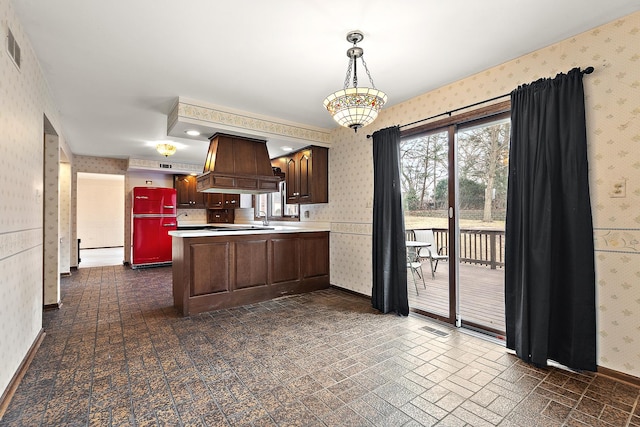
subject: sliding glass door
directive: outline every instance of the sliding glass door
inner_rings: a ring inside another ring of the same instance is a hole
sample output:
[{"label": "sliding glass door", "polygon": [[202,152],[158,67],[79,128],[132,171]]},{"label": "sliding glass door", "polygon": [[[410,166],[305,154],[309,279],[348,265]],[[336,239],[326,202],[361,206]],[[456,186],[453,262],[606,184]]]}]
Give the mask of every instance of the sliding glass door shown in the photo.
[{"label": "sliding glass door", "polygon": [[447,119],[424,129],[410,131],[403,135],[401,150],[403,197],[407,238],[428,243],[420,249],[420,268],[426,284],[419,281],[416,289],[412,274],[408,274],[408,294],[411,309],[459,326],[463,325],[500,335],[504,332],[504,221],[506,205],[507,173],[510,127],[508,106],[501,111],[481,112],[477,116],[467,115],[461,120]]},{"label": "sliding glass door", "polygon": [[[408,239],[419,241],[427,240],[420,231],[430,230],[442,240],[447,240],[449,195],[447,190],[448,176],[448,133],[445,129],[402,140],[401,150],[403,197],[405,213],[405,228],[412,231],[408,233]],[[408,291],[411,306],[448,320],[450,316],[450,295],[447,266],[442,263],[434,268],[438,275],[431,271],[431,262],[427,257],[432,247],[417,247],[420,258],[420,269],[413,274],[408,274]],[[418,280],[417,291],[413,280],[419,274],[425,278],[426,290],[421,280]]]},{"label": "sliding glass door", "polygon": [[457,284],[457,317],[462,323],[501,335],[505,332],[504,313],[504,242],[510,122],[508,118],[499,120],[494,117],[458,126],[455,138],[456,156],[456,234],[458,243],[458,251],[456,259],[458,269]]}]

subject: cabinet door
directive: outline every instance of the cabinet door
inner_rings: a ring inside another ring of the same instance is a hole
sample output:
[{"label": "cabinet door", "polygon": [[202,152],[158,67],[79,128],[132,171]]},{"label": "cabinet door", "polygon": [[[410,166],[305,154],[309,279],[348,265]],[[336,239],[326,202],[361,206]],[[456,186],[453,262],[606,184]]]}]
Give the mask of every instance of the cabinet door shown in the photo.
[{"label": "cabinet door", "polygon": [[298,203],[303,204],[307,203],[311,204],[322,203],[328,203],[328,148],[314,146],[299,153],[298,167],[299,177],[299,192]]},{"label": "cabinet door", "polygon": [[240,194],[224,194],[223,199],[225,209],[226,208],[232,209],[239,208],[240,206]]},{"label": "cabinet door", "polygon": [[272,160],[272,165],[280,167],[285,174],[286,194],[286,202],[289,204],[305,204],[328,203],[328,149],[323,147],[313,146],[287,156]]},{"label": "cabinet door", "polygon": [[298,183],[299,183],[297,169],[297,155],[290,156],[286,160],[285,174],[286,192],[287,203],[292,204],[298,203],[299,186]]},{"label": "cabinet door", "polygon": [[234,209],[240,207],[240,195],[238,194],[208,193],[207,196],[206,207],[210,209]]},{"label": "cabinet door", "polygon": [[235,210],[231,209],[207,209],[207,223],[234,223],[235,215]]},{"label": "cabinet door", "polygon": [[207,197],[207,202],[206,204],[208,209],[218,209],[223,208],[224,203],[223,202],[223,194],[221,193],[209,193],[205,196]]},{"label": "cabinet door", "polygon": [[206,193],[202,193],[197,191],[197,177],[195,176],[189,175],[189,181],[190,185],[189,190],[190,198],[192,202],[192,208],[203,209],[206,207],[205,203],[205,199]]},{"label": "cabinet door", "polygon": [[174,187],[177,192],[177,204],[178,208],[192,208],[205,209],[205,202],[204,193],[199,193],[196,188],[197,184],[196,177],[191,175],[174,175]]},{"label": "cabinet door", "polygon": [[299,175],[298,192],[298,199],[299,203],[313,203],[313,198],[312,183],[313,179],[312,168],[312,154],[311,150],[304,150],[298,154],[298,171]]},{"label": "cabinet door", "polygon": [[174,187],[177,193],[177,208],[192,208],[190,189],[191,183],[188,175],[174,175]]}]

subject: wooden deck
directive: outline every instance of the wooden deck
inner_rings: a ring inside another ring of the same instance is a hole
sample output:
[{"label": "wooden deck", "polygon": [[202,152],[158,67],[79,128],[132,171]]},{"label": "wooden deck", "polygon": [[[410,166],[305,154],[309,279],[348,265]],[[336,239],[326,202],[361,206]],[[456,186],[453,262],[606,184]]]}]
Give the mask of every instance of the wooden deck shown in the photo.
[{"label": "wooden deck", "polygon": [[[504,285],[504,269],[500,268],[492,270],[488,267],[462,263],[460,267],[460,314],[463,322],[471,322],[495,330],[505,332]],[[448,317],[449,297],[449,264],[441,262],[437,268],[435,280],[431,276],[429,261],[422,261],[422,268],[425,274],[426,291],[423,287],[421,279],[417,278],[419,295],[416,295],[416,289],[413,282],[412,274],[408,270],[408,294],[410,307]]]}]

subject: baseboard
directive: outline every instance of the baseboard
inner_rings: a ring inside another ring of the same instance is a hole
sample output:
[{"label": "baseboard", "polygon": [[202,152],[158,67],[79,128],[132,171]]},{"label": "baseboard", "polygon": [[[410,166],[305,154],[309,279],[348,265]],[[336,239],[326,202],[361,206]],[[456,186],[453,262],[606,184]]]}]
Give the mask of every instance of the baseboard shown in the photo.
[{"label": "baseboard", "polygon": [[357,296],[371,300],[371,296],[352,290],[345,288],[332,284],[330,284],[330,288],[332,288]]},{"label": "baseboard", "polygon": [[636,387],[640,387],[640,378],[621,372],[599,366],[597,366],[597,371],[598,375],[605,376],[616,380],[628,383]]},{"label": "baseboard", "polygon": [[46,311],[52,310],[56,310],[61,308],[63,304],[61,301],[56,302],[58,303],[51,304],[47,304],[43,306],[43,310]]},{"label": "baseboard", "polygon": [[28,369],[32,361],[46,334],[43,328],[41,329],[26,355],[20,365],[18,369],[10,381],[8,386],[0,398],[0,419],[1,421],[20,383]]}]

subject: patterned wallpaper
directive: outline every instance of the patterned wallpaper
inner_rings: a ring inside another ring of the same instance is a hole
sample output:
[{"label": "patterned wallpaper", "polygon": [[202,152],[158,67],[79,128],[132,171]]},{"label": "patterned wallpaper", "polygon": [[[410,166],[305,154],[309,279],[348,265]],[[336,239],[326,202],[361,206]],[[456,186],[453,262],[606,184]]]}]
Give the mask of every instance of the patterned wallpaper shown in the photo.
[{"label": "patterned wallpaper", "polygon": [[59,265],[60,261],[59,250],[59,172],[59,157],[58,136],[46,134],[44,140],[44,224],[44,257],[43,261],[44,299],[43,304],[49,306],[60,303],[60,282]]},{"label": "patterned wallpaper", "polygon": [[9,25],[22,50],[22,65],[19,71],[5,51],[4,40],[0,51],[0,170],[0,268],[0,359],[0,394],[4,391],[42,327],[43,283],[43,201],[44,114],[48,117],[54,128],[59,128],[57,112],[38,64],[12,6],[8,0],[0,0],[0,33],[5,34]]},{"label": "patterned wallpaper", "polygon": [[60,244],[59,251],[59,274],[70,274],[71,258],[71,190],[72,180],[70,163],[64,163],[61,161],[59,168],[59,237]]},{"label": "patterned wallpaper", "polygon": [[[388,126],[407,123],[510,92],[519,85],[567,71],[574,67],[595,66],[595,72],[584,79],[586,99],[591,190],[595,232],[599,343],[598,365],[640,377],[640,161],[638,156],[640,140],[640,12],[638,12],[464,79],[383,110],[374,124],[357,134],[347,129],[336,129],[332,135],[330,166],[330,189],[332,213],[331,254],[331,283],[371,295],[371,234],[373,181],[371,140],[366,140],[366,134]],[[614,185],[621,180],[626,184],[625,197],[611,198]]]}]

